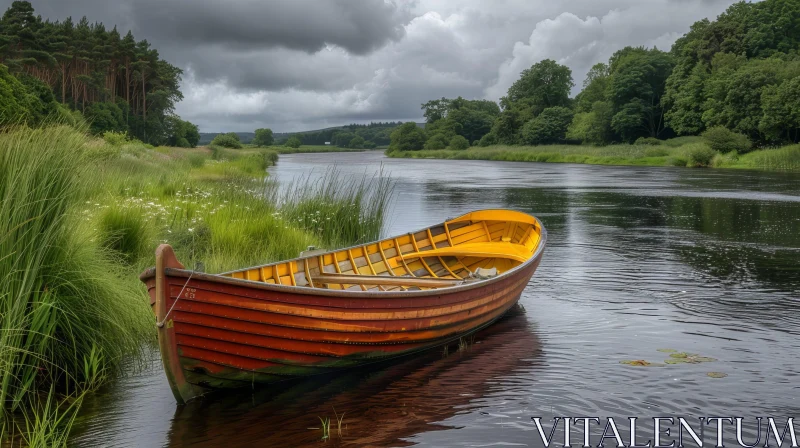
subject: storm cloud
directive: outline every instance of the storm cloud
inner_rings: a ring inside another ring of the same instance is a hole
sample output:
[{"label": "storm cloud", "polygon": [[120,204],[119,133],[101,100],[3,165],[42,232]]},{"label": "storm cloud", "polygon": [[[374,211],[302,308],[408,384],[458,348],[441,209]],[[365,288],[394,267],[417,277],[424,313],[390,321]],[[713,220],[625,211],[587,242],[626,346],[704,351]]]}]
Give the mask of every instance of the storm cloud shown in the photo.
[{"label": "storm cloud", "polygon": [[[615,51],[629,44],[667,49],[697,20],[717,17],[734,0],[568,0],[557,2],[542,0],[404,0],[393,2],[381,0],[225,0],[30,0],[39,15],[54,20],[83,17],[116,27],[123,34],[130,29],[138,40],[147,39],[164,58],[183,69],[183,99],[175,112],[200,126],[201,131],[251,131],[257,127],[270,127],[276,131],[293,131],[374,120],[421,120],[420,104],[432,98],[458,96],[498,100],[525,68],[547,57],[570,67],[578,87],[592,64],[606,61]],[[0,0],[3,11],[12,0]]]}]

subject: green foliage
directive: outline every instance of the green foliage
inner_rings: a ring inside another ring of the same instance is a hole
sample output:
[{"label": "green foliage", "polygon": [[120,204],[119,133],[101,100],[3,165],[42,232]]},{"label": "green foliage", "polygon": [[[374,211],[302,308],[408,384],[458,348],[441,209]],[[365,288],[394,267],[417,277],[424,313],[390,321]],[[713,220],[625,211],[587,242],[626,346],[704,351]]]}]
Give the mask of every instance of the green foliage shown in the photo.
[{"label": "green foliage", "polygon": [[165,132],[168,137],[166,141],[167,145],[172,146],[188,148],[196,147],[200,139],[199,130],[197,126],[174,115],[170,115],[165,118],[164,123],[166,128]]},{"label": "green foliage", "polygon": [[227,134],[219,134],[212,140],[211,145],[234,149],[241,149],[242,146],[237,135],[233,133],[229,133]]},{"label": "green foliage", "polygon": [[478,142],[477,146],[483,147],[487,147],[493,145],[498,144],[497,138],[496,135],[490,132],[491,133],[487,134],[481,138]]},{"label": "green foliage", "polygon": [[422,105],[427,122],[425,128],[429,136],[438,133],[442,133],[448,141],[455,135],[462,135],[470,141],[478,140],[489,132],[495,119],[500,113],[499,107],[495,102],[486,100],[469,100],[459,97],[455,99],[442,98],[437,100],[432,100]]},{"label": "green foliage", "polygon": [[642,145],[659,146],[663,144],[663,141],[656,138],[650,137],[639,137],[635,142],[636,145]]},{"label": "green foliage", "polygon": [[530,109],[533,116],[538,115],[548,108],[559,106],[569,106],[569,93],[574,84],[571,71],[568,67],[561,65],[552,60],[548,59],[535,64],[522,72],[519,79],[512,84],[507,93],[501,100],[501,105],[504,110],[524,103],[524,108]]},{"label": "green foliage", "polygon": [[673,59],[669,54],[656,49],[626,47],[613,55],[609,62],[610,80],[607,91],[614,113],[611,123],[612,129],[625,140],[631,142],[642,136],[657,137],[664,129],[664,115],[666,108],[662,100],[666,87],[666,81],[672,71],[674,64]]},{"label": "green foliage", "polygon": [[601,145],[609,144],[613,137],[613,133],[611,129],[611,122],[613,114],[612,106],[609,102],[599,101],[594,103],[590,112],[576,113],[567,131],[566,138],[569,140],[579,140],[586,144]]},{"label": "green foliage", "polygon": [[206,162],[206,158],[203,154],[199,153],[191,153],[187,155],[187,159],[189,163],[192,168],[200,168],[204,166]]},{"label": "green foliage", "polygon": [[348,143],[347,147],[349,148],[358,149],[364,148],[365,142],[365,140],[360,136],[357,135],[351,139]]},{"label": "green foliage", "polygon": [[748,137],[742,134],[730,130],[721,126],[718,126],[707,129],[702,135],[703,140],[712,150],[724,153],[734,151],[740,154],[748,152],[751,148],[752,144]]},{"label": "green foliage", "polygon": [[521,131],[523,143],[531,145],[554,143],[564,140],[568,129],[573,119],[573,114],[571,110],[565,107],[557,107],[546,108],[539,116],[525,124]]},{"label": "green foliage", "polygon": [[102,136],[104,141],[109,144],[113,146],[120,146],[129,142],[127,134],[123,132],[105,131]]},{"label": "green foliage", "polygon": [[301,142],[299,138],[292,136],[286,141],[285,146],[292,148],[298,148],[301,146]]},{"label": "green foliage", "polygon": [[777,142],[783,141],[796,142],[800,141],[800,76],[785,81],[778,85],[769,86],[764,89],[761,97],[763,114],[759,123],[759,130],[764,136],[766,140]]},{"label": "green foliage", "polygon": [[449,140],[447,135],[443,133],[437,133],[427,138],[429,139],[425,142],[424,149],[429,150],[433,150],[444,149],[449,145],[450,140],[456,136],[452,136]]},{"label": "green foliage", "polygon": [[23,84],[12,75],[9,72],[5,65],[0,64],[0,127],[25,122],[31,118],[31,105],[26,89]]},{"label": "green foliage", "polygon": [[268,128],[261,128],[255,130],[255,136],[251,144],[261,147],[262,146],[271,146],[274,142],[274,138],[272,130]]},{"label": "green foliage", "polygon": [[576,96],[575,103],[575,107],[576,111],[585,113],[591,111],[594,104],[599,101],[606,101],[606,92],[608,88],[609,80],[609,65],[602,63],[598,63],[593,66],[588,73],[583,85],[583,90]]},{"label": "green foliage", "polygon": [[464,137],[460,135],[456,135],[450,140],[449,145],[449,149],[458,150],[464,150],[470,147],[469,141]]},{"label": "green foliage", "polygon": [[87,106],[84,112],[84,116],[90,124],[90,131],[96,135],[101,135],[108,131],[125,133],[127,129],[125,122],[125,118],[122,110],[117,104],[109,102],[97,102]]},{"label": "green foliage", "polygon": [[687,150],[688,161],[687,166],[696,167],[706,167],[710,166],[713,159],[718,153],[708,146],[704,144],[695,144],[690,146]]},{"label": "green foliage", "polygon": [[424,130],[420,128],[413,122],[407,122],[397,127],[391,134],[390,139],[389,151],[399,151],[420,150],[424,147],[426,140],[426,135]]}]

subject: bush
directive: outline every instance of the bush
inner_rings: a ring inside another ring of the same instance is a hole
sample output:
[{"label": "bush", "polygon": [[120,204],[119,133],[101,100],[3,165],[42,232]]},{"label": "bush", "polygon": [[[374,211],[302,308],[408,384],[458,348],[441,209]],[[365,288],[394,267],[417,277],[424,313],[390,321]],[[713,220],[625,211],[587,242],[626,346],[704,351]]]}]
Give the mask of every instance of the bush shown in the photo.
[{"label": "bush", "polygon": [[635,142],[636,145],[646,145],[659,146],[663,144],[662,140],[656,139],[658,138],[648,137],[639,137]]},{"label": "bush", "polygon": [[429,150],[438,150],[445,149],[449,143],[447,138],[444,134],[438,133],[429,138],[425,143],[424,149]]},{"label": "bush", "polygon": [[360,149],[364,148],[365,141],[363,137],[357,135],[351,139],[348,143],[347,147],[350,148],[356,149]]},{"label": "bush", "polygon": [[412,122],[406,122],[395,129],[390,136],[390,144],[388,150],[391,151],[400,151],[419,150],[423,149],[426,142],[426,135],[424,130],[418,127],[416,123]]},{"label": "bush", "polygon": [[460,135],[456,135],[450,140],[449,144],[449,148],[455,150],[465,150],[469,148],[469,144],[468,140],[464,137]]},{"label": "bush", "polygon": [[294,137],[291,137],[286,141],[285,146],[292,148],[298,148],[301,146],[301,142],[298,137],[292,136]]},{"label": "bush", "polygon": [[747,136],[730,130],[722,126],[718,126],[707,129],[702,135],[703,141],[713,150],[722,153],[727,153],[731,151],[735,151],[740,154],[748,152],[752,147],[752,143]]},{"label": "bush", "polygon": [[690,145],[687,151],[688,158],[688,162],[687,166],[698,167],[706,167],[710,166],[714,156],[719,153],[705,144]]},{"label": "bush", "polygon": [[497,144],[498,142],[496,135],[490,132],[482,137],[478,142],[478,146],[482,147],[486,147]]},{"label": "bush", "polygon": [[237,137],[231,136],[229,132],[229,134],[219,134],[212,140],[211,145],[221,146],[222,147],[236,149],[240,149],[243,147]]},{"label": "bush", "polygon": [[120,146],[129,142],[128,137],[125,132],[120,132],[108,131],[103,134],[103,140],[107,143],[114,146]]}]

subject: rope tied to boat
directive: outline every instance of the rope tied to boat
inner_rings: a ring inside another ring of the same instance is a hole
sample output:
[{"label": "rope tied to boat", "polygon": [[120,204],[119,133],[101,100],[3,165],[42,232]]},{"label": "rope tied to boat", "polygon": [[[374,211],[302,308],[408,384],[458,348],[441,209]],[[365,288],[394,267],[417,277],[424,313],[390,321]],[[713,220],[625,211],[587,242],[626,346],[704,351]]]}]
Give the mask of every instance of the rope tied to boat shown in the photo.
[{"label": "rope tied to boat", "polygon": [[156,326],[159,328],[163,328],[169,316],[178,302],[192,277],[194,271],[190,271],[189,277],[187,279],[178,295],[170,308],[164,316],[164,317],[160,322],[156,322]]}]

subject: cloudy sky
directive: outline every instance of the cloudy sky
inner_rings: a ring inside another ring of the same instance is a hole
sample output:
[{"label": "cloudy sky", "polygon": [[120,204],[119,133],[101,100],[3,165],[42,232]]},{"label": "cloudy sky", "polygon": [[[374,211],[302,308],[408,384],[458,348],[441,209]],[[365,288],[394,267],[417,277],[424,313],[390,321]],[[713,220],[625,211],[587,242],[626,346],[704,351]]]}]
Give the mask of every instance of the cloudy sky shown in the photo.
[{"label": "cloudy sky", "polygon": [[[137,40],[148,39],[164,58],[183,69],[183,101],[177,105],[177,114],[199,125],[202,132],[247,131],[266,126],[278,132],[307,130],[355,122],[407,120],[421,121],[420,104],[432,98],[453,97],[499,99],[522,70],[543,59],[553,59],[572,68],[577,93],[588,69],[628,44],[666,49],[696,21],[706,17],[714,18],[732,4],[732,0],[228,0],[30,0],[38,13],[49,19],[86,16],[109,26],[116,24],[123,34],[130,28]],[[11,5],[11,0],[0,0],[2,11]]]}]

